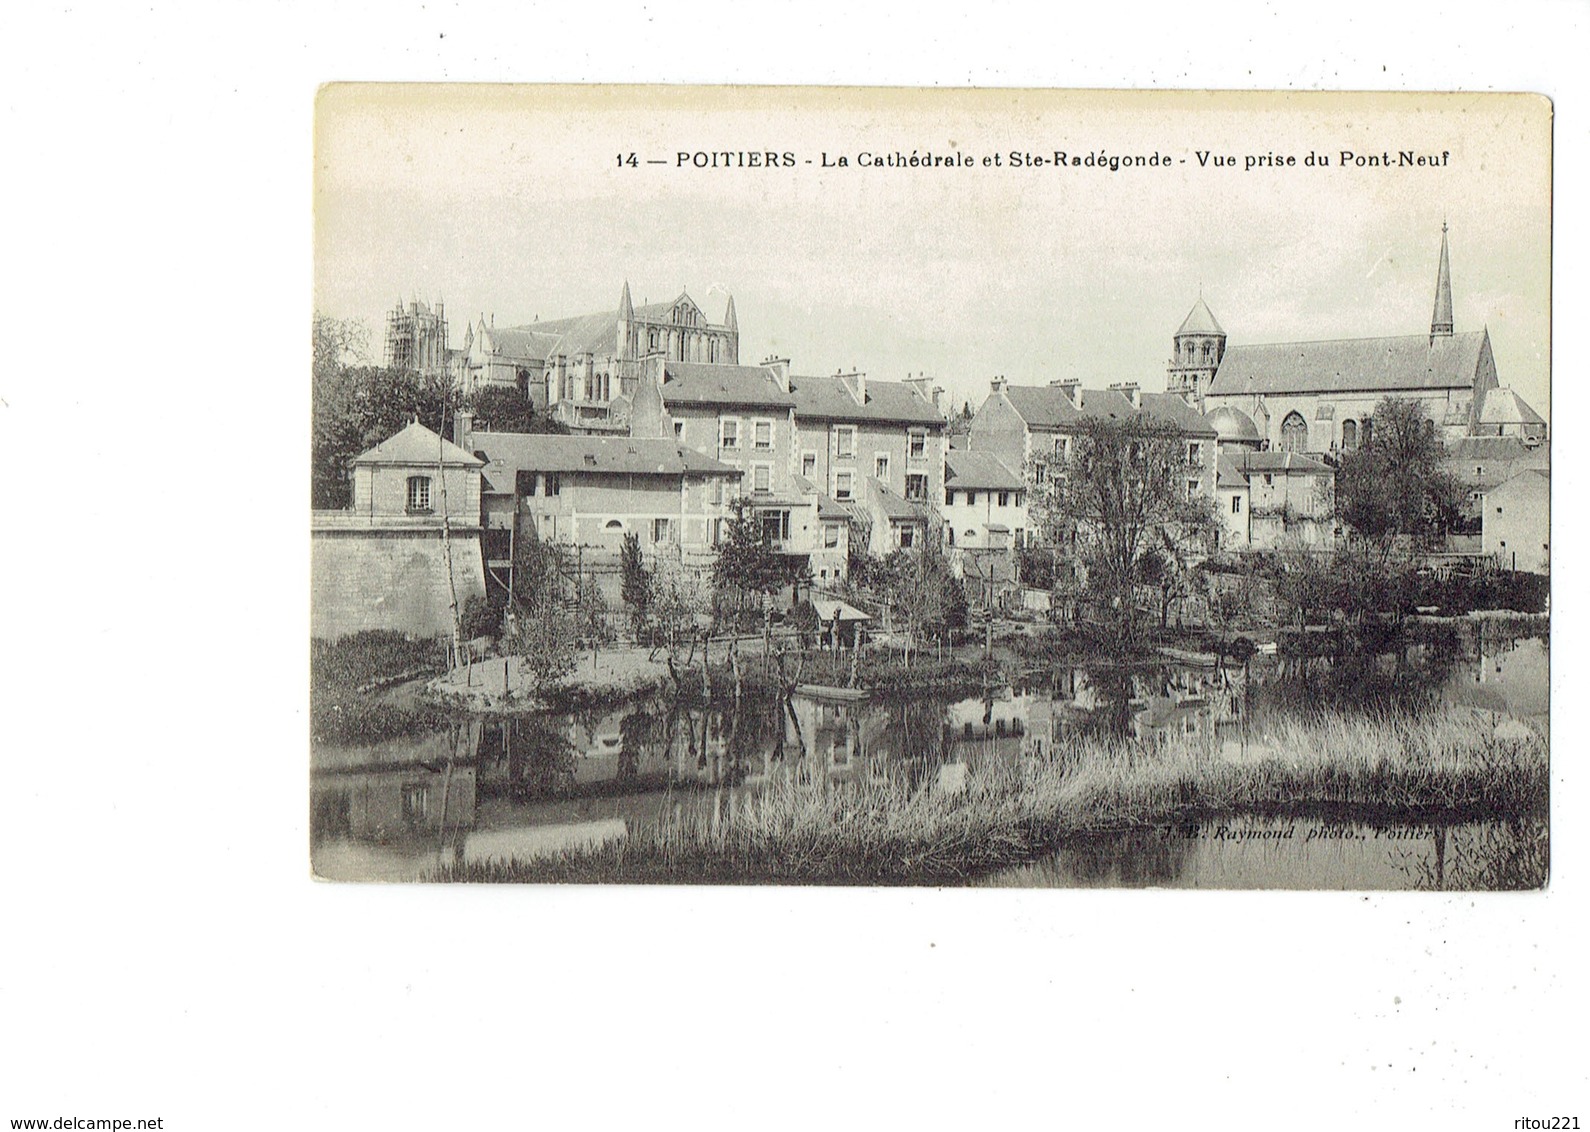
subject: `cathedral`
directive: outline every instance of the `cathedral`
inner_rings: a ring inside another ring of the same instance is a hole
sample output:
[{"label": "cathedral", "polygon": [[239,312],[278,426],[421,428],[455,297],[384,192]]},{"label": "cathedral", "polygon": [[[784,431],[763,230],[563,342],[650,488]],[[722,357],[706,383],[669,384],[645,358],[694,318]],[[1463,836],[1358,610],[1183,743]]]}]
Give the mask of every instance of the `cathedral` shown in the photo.
[{"label": "cathedral", "polygon": [[1328,456],[1352,450],[1369,438],[1375,406],[1386,397],[1417,402],[1429,429],[1449,444],[1466,437],[1517,435],[1526,443],[1538,444],[1545,440],[1545,421],[1512,390],[1499,386],[1488,330],[1455,332],[1447,228],[1443,223],[1434,303],[1429,332],[1389,337],[1228,346],[1226,334],[1201,296],[1174,336],[1174,354],[1167,368],[1167,388],[1219,418],[1268,449]]},{"label": "cathedral", "polygon": [[615,310],[498,329],[483,317],[466,334],[464,357],[455,377],[467,392],[491,385],[519,389],[540,409],[584,432],[622,431],[624,426],[615,414],[633,394],[640,377],[642,359],[656,355],[675,362],[738,365],[739,333],[733,297],[729,297],[723,323],[712,323],[686,291],[669,302],[634,306],[627,281]]}]

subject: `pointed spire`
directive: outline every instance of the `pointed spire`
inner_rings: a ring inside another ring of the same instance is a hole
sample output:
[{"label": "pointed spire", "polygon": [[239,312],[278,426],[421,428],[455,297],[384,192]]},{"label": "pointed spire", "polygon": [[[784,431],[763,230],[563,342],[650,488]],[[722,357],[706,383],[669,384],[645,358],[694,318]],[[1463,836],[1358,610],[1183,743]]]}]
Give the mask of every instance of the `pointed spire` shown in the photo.
[{"label": "pointed spire", "polygon": [[626,278],[623,287],[619,311],[619,319],[627,321],[632,320],[634,315],[630,291]]},{"label": "pointed spire", "polygon": [[1432,344],[1437,337],[1451,337],[1454,329],[1447,232],[1447,223],[1443,220],[1441,246],[1435,300],[1430,331]]},{"label": "pointed spire", "polygon": [[725,324],[729,329],[738,331],[737,316],[733,297],[731,292],[728,299],[725,317]]}]

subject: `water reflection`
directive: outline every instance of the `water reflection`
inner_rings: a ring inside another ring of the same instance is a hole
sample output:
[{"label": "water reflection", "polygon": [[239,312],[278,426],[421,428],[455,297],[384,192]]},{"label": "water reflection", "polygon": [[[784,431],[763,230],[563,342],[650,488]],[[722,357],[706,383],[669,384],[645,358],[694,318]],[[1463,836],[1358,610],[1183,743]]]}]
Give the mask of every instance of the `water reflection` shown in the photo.
[{"label": "water reflection", "polygon": [[[903,698],[807,690],[782,701],[692,707],[658,697],[607,710],[562,715],[481,718],[425,734],[365,746],[317,746],[311,788],[312,854],[317,875],[353,879],[418,879],[443,863],[526,857],[608,841],[691,805],[720,805],[780,777],[804,784],[897,783],[909,789],[959,790],[977,768],[1066,755],[1089,736],[1121,736],[1147,747],[1171,742],[1233,763],[1273,755],[1276,730],[1322,706],[1376,708],[1461,704],[1546,724],[1548,660],[1545,640],[1466,640],[1454,634],[1378,657],[1352,660],[1256,658],[1244,667],[1060,665],[1017,684],[962,698]],[[1367,864],[1356,841],[1244,846],[1242,855],[1201,851],[1201,841],[1133,833],[1080,841],[1017,874],[1023,884],[1255,887],[1446,887],[1461,873],[1471,887],[1507,887],[1511,878],[1543,875],[1544,865],[1522,850],[1509,856],[1500,833],[1465,826],[1395,870],[1379,857]]]}]

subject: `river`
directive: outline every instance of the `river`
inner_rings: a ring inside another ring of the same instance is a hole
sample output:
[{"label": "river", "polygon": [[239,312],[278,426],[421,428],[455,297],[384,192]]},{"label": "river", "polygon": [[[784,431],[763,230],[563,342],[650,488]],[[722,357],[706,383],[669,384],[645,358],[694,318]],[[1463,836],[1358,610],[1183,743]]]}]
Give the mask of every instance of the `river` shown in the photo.
[{"label": "river", "polygon": [[[1217,759],[1239,762],[1279,754],[1275,738],[1289,720],[1320,702],[1362,708],[1472,709],[1545,728],[1548,710],[1548,648],[1545,639],[1459,636],[1343,663],[1256,657],[1242,668],[1220,670],[1175,664],[1060,664],[977,696],[870,697],[862,701],[798,692],[786,706],[761,701],[733,707],[686,707],[657,696],[609,710],[563,715],[473,718],[429,733],[364,745],[317,745],[312,751],[311,820],[313,871],[328,880],[421,880],[441,864],[533,857],[561,847],[602,843],[718,794],[754,790],[776,775],[841,782],[884,778],[916,788],[952,788],[989,761],[1019,763],[1093,732],[1124,735],[1146,746],[1170,736]],[[1130,886],[1363,889],[1516,887],[1518,875],[1544,880],[1545,831],[1543,821],[1381,826],[1247,816],[1196,829],[1133,830],[1075,839],[1049,858],[983,878],[977,883],[1034,886]]]}]

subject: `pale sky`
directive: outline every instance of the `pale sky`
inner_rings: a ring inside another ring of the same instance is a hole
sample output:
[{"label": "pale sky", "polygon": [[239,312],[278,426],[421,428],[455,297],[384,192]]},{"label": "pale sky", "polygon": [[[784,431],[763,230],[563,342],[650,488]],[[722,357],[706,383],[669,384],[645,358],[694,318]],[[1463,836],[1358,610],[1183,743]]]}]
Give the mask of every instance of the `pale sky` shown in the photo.
[{"label": "pale sky", "polygon": [[[732,291],[741,327],[741,362],[787,355],[796,374],[855,367],[884,380],[925,372],[974,409],[998,373],[1019,385],[1075,375],[1091,386],[1131,380],[1161,390],[1173,333],[1201,291],[1233,344],[1427,332],[1443,218],[1449,223],[1456,330],[1490,329],[1500,377],[1549,419],[1550,106],[1534,96],[1095,94],[748,89],[329,87],[318,106],[316,307],[328,315],[365,320],[378,361],[385,313],[400,296],[446,300],[453,345],[481,312],[501,326],[612,309],[627,278],[636,302],[669,300],[684,288],[716,319]],[[1166,155],[1168,166],[1129,169],[1009,167],[1010,151]],[[795,167],[678,167],[680,152],[793,153]],[[861,152],[971,156],[971,168],[861,168]],[[1446,164],[1420,168],[1339,167],[1341,150],[1377,155],[1411,150]],[[1246,170],[1247,156],[1294,154],[1297,167]],[[1329,155],[1328,168],[1302,165],[1309,152]]]}]

